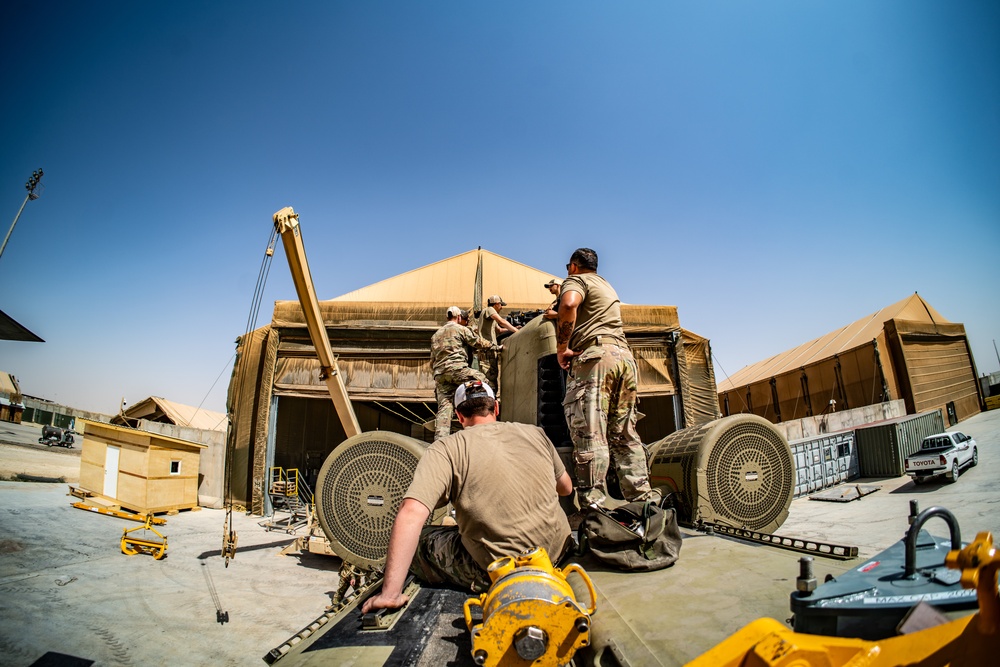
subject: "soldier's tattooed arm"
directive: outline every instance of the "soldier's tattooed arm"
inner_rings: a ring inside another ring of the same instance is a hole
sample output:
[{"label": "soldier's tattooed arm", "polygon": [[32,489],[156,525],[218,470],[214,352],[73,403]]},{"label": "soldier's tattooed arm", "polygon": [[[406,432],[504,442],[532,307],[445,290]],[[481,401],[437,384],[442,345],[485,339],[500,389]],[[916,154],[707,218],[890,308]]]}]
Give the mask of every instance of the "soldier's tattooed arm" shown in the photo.
[{"label": "soldier's tattooed arm", "polygon": [[561,294],[558,315],[556,323],[557,335],[557,358],[561,368],[568,369],[570,360],[576,353],[568,348],[568,344],[574,330],[578,309],[583,299],[581,293],[574,291],[566,291]]}]

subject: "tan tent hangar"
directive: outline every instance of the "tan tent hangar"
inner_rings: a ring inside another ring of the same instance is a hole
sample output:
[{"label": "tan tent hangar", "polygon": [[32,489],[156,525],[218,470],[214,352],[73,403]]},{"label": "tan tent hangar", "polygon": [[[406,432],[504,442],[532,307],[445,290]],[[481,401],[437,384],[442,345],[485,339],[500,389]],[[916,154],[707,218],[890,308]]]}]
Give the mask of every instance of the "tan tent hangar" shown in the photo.
[{"label": "tan tent hangar", "polygon": [[[431,442],[436,406],[430,356],[430,337],[443,324],[445,311],[451,304],[470,309],[489,294],[501,294],[507,303],[503,315],[539,313],[553,300],[544,285],[553,275],[485,250],[476,249],[390,278],[319,304],[330,341],[362,431],[386,430]],[[264,513],[267,474],[272,467],[297,468],[312,485],[325,458],[345,437],[324,383],[319,378],[320,367],[298,301],[277,301],[271,323],[237,340],[238,357],[229,389],[231,482],[233,498],[255,513]],[[638,424],[644,442],[653,442],[681,427],[708,422],[719,414],[708,340],[680,328],[675,306],[622,306],[625,331],[640,366],[640,409],[648,416]]]},{"label": "tan tent hangar", "polygon": [[744,368],[719,384],[719,405],[723,414],[754,413],[776,423],[903,398],[908,415],[939,409],[950,425],[981,411],[982,403],[976,369],[964,326],[947,320],[920,296],[915,294],[826,335]]}]

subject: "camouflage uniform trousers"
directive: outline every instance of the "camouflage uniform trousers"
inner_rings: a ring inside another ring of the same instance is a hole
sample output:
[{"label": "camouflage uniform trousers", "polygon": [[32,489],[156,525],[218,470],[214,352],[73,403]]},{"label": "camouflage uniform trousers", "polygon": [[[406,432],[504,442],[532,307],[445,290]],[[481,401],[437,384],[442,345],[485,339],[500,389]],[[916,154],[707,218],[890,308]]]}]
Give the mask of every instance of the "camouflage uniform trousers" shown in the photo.
[{"label": "camouflage uniform trousers", "polygon": [[610,465],[614,463],[623,496],[627,501],[656,499],[648,480],[648,467],[645,450],[635,428],[638,415],[636,408],[638,373],[636,363],[629,349],[611,344],[590,346],[577,356],[573,357],[563,405],[573,444],[577,491],[581,506],[588,504],[602,505],[607,497],[606,478]]},{"label": "camouflage uniform trousers", "polygon": [[445,371],[435,377],[435,390],[437,405],[437,413],[435,423],[435,440],[445,437],[451,433],[451,424],[454,413],[454,394],[460,384],[474,380],[488,382],[486,376],[481,372],[468,367],[464,367]]},{"label": "camouflage uniform trousers", "polygon": [[[483,570],[464,546],[457,526],[427,526],[422,529],[416,552],[410,566],[409,571],[427,583],[436,584],[448,584],[477,593],[487,592],[491,585],[489,574]],[[573,543],[572,538],[568,537],[561,554],[550,554],[553,564],[558,564],[568,554]]]},{"label": "camouflage uniform trousers", "polygon": [[477,356],[479,363],[479,369],[485,376],[487,382],[498,396],[499,353],[493,350],[480,350]]},{"label": "camouflage uniform trousers", "polygon": [[479,565],[464,546],[457,526],[427,526],[422,529],[418,546],[409,570],[424,581],[433,584],[451,584],[476,593],[486,592],[491,586],[489,576]]}]

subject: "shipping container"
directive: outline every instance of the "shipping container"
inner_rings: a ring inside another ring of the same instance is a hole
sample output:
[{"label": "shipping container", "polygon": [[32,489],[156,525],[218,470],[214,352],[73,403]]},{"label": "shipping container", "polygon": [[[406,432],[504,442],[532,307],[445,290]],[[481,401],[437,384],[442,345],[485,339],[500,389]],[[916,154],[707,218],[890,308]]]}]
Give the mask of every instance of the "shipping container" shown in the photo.
[{"label": "shipping container", "polygon": [[860,476],[859,461],[855,441],[854,431],[843,431],[791,441],[789,443],[793,456],[796,472],[795,498],[856,478]]},{"label": "shipping container", "polygon": [[901,417],[855,429],[855,442],[857,447],[861,477],[898,477],[905,473],[904,464],[907,457],[919,450],[922,440],[928,435],[944,431],[943,417],[940,409],[918,414]]}]

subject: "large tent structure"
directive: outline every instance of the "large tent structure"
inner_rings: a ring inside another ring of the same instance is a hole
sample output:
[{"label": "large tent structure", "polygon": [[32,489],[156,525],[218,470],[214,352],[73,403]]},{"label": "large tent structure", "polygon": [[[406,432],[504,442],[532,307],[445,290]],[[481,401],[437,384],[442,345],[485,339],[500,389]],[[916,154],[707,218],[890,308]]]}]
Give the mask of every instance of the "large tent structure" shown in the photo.
[{"label": "large tent structure", "polygon": [[[552,297],[544,285],[552,275],[479,248],[402,274],[318,304],[352,404],[362,431],[387,430],[431,442],[436,408],[429,339],[442,324],[447,306],[479,307],[488,295],[500,294],[508,304],[502,314],[532,316],[550,305]],[[319,379],[320,366],[298,301],[277,301],[271,323],[241,338],[237,343],[238,356],[229,390],[230,431],[228,436],[230,484],[233,498],[255,513],[264,513],[266,475],[272,467],[295,468],[312,484],[326,456],[346,438],[324,383]],[[644,442],[652,442],[682,427],[711,421],[718,413],[715,382],[707,339],[681,329],[674,306],[622,306],[625,330],[640,367],[640,409],[648,416],[638,424]]]},{"label": "large tent structure", "polygon": [[899,399],[904,399],[908,415],[939,409],[951,425],[980,411],[982,406],[975,365],[963,325],[948,321],[919,295],[915,294],[826,335],[744,368],[719,384],[719,405],[723,414],[754,413],[776,423]]},{"label": "large tent structure", "polygon": [[112,424],[129,426],[135,428],[141,420],[184,426],[205,430],[218,431],[225,431],[227,424],[225,414],[198,407],[190,406],[167,400],[161,397],[151,396],[128,407],[110,420]]}]

